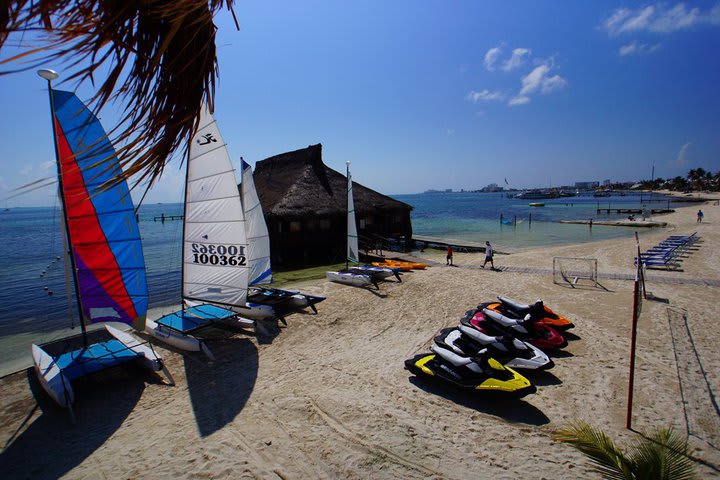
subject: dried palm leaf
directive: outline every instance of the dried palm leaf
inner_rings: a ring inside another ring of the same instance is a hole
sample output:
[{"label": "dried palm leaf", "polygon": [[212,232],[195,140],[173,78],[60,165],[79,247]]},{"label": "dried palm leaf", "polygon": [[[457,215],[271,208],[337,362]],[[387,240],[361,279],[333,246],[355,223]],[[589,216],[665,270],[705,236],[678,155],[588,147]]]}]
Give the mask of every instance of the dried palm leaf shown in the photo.
[{"label": "dried palm leaf", "polygon": [[196,128],[202,103],[206,101],[212,111],[217,67],[213,16],[223,7],[232,12],[234,0],[35,0],[0,0],[0,50],[11,35],[31,33],[38,43],[9,58],[0,61],[0,65],[22,63],[21,71],[41,66],[50,61],[61,62],[71,72],[67,79],[78,84],[89,81],[95,86],[96,76],[105,78],[96,85],[96,93],[89,103],[96,115],[110,101],[123,105],[121,118],[109,134],[118,154],[124,178],[135,176],[135,184],[142,183],[149,187],[162,173],[167,160],[179,152],[187,156],[188,144]]}]

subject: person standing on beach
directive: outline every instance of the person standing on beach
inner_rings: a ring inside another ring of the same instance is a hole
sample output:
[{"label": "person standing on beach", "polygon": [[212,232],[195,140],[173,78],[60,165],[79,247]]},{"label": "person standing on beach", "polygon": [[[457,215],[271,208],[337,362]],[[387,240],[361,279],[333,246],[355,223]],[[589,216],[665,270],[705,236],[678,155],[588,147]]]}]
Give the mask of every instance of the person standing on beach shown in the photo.
[{"label": "person standing on beach", "polygon": [[447,250],[446,265],[452,266],[453,264],[453,250],[451,246],[449,244]]},{"label": "person standing on beach", "polygon": [[697,223],[701,223],[703,219],[704,215],[701,209],[699,209],[697,213]]},{"label": "person standing on beach", "polygon": [[489,261],[493,270],[495,269],[493,261],[493,250],[491,245],[489,241],[486,241],[485,254],[485,260],[481,268],[485,268],[486,263]]}]

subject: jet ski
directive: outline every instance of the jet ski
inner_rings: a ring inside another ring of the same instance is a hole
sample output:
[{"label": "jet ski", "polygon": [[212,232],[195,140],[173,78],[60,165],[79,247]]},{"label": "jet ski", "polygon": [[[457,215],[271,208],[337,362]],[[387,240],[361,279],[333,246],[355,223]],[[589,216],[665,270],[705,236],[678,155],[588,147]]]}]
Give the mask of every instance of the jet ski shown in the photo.
[{"label": "jet ski", "polygon": [[514,369],[521,369],[544,370],[552,368],[555,364],[546,354],[536,347],[508,335],[498,336],[490,336],[474,328],[461,325],[459,327],[443,329],[434,339],[435,343],[460,355],[474,356],[486,350],[488,354],[502,364]]},{"label": "jet ski", "polygon": [[493,336],[502,335],[510,335],[520,340],[528,343],[544,351],[563,348],[567,345],[567,340],[556,330],[540,322],[532,321],[529,315],[522,319],[511,319],[495,311],[485,308],[487,304],[482,304],[475,310],[468,311],[465,317],[461,320],[461,324],[478,330],[485,334]]},{"label": "jet ski", "polygon": [[491,303],[487,306],[490,310],[494,310],[501,314],[510,318],[521,319],[529,314],[532,321],[539,321],[555,329],[564,331],[569,329],[574,328],[574,324],[567,318],[556,313],[546,306],[540,298],[533,304],[523,304],[507,297],[502,296],[498,296],[499,303]]},{"label": "jet ski", "polygon": [[428,379],[439,379],[464,389],[482,392],[492,392],[515,398],[520,398],[536,392],[536,388],[529,380],[510,368],[505,367],[485,352],[475,357],[464,356],[437,345],[431,346],[432,353],[419,354],[405,361],[405,367],[412,373],[420,377]]}]

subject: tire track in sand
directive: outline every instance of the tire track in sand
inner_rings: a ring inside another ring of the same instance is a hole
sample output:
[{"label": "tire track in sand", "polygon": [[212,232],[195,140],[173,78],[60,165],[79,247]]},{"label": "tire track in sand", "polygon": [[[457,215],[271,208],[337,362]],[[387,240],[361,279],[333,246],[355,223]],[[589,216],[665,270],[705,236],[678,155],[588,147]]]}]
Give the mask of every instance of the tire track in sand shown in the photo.
[{"label": "tire track in sand", "polygon": [[410,460],[394,453],[381,446],[369,444],[359,435],[348,429],[342,422],[320,407],[314,399],[308,398],[312,408],[317,414],[329,427],[348,440],[359,445],[379,456],[387,458],[399,464],[427,475],[432,475],[438,478],[447,478],[444,474]]}]

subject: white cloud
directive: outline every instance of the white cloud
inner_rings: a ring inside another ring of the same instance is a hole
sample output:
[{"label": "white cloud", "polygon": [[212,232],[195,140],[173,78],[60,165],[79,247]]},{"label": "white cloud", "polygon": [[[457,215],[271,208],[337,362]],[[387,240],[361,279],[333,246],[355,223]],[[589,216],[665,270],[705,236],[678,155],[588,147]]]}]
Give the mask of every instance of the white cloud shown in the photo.
[{"label": "white cloud", "polygon": [[517,106],[526,104],[530,102],[530,97],[521,95],[520,95],[513,97],[508,103],[508,105],[513,106]]},{"label": "white cloud", "polygon": [[548,76],[553,67],[547,62],[536,67],[527,75],[521,79],[522,86],[520,92],[509,101],[509,105],[514,106],[526,104],[530,102],[530,95],[539,93],[546,95],[563,88],[567,85],[567,80],[558,75]]},{"label": "white cloud", "polygon": [[536,92],[541,86],[543,81],[550,69],[550,65],[543,64],[536,67],[527,75],[521,79],[522,87],[520,91],[521,96]]},{"label": "white cloud", "polygon": [[600,28],[607,31],[609,35],[615,36],[626,33],[641,32],[667,33],[689,28],[703,24],[720,25],[720,3],[716,5],[706,12],[697,7],[688,8],[684,3],[678,3],[672,7],[662,4],[647,5],[636,9],[618,8],[605,21],[601,23]]},{"label": "white cloud", "polygon": [[502,70],[506,72],[516,69],[523,65],[525,61],[525,57],[529,56],[531,54],[531,50],[526,48],[515,48],[512,53],[511,57],[503,63]]},{"label": "white cloud", "polygon": [[485,66],[488,71],[495,71],[495,63],[497,59],[501,53],[501,47],[495,47],[490,49],[486,53],[484,58],[484,62]]},{"label": "white cloud", "polygon": [[555,75],[551,77],[544,78],[542,82],[541,93],[544,94],[549,94],[554,91],[559,90],[563,88],[567,85],[567,80],[566,80],[558,75]]},{"label": "white cloud", "polygon": [[635,41],[631,43],[624,45],[620,47],[618,52],[620,56],[625,56],[637,54],[647,54],[652,53],[659,49],[660,44],[656,44],[652,45],[641,43]]},{"label": "white cloud", "polygon": [[502,92],[496,91],[492,91],[485,89],[479,92],[473,91],[469,92],[466,96],[465,99],[473,103],[477,103],[483,101],[500,101],[504,100],[505,96]]},{"label": "white cloud", "polygon": [[32,172],[33,168],[32,165],[27,165],[20,169],[19,174],[19,175],[23,176],[27,176],[28,175]]},{"label": "white cloud", "polygon": [[689,163],[689,153],[693,145],[693,144],[687,141],[680,149],[677,159],[677,164],[684,165]]}]

